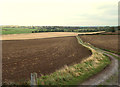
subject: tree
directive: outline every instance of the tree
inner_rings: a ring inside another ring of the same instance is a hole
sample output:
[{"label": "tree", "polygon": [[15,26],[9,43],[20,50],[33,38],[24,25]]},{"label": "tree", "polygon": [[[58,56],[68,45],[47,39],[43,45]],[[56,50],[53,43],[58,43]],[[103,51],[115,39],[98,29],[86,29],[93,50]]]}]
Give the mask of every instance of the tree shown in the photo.
[{"label": "tree", "polygon": [[118,30],[120,30],[120,26],[118,26]]},{"label": "tree", "polygon": [[37,31],[34,32],[37,33]]},{"label": "tree", "polygon": [[113,27],[111,27],[111,32],[115,32],[115,28]]},{"label": "tree", "polygon": [[115,32],[115,28],[113,27],[109,27],[111,28],[106,29],[106,32]]}]

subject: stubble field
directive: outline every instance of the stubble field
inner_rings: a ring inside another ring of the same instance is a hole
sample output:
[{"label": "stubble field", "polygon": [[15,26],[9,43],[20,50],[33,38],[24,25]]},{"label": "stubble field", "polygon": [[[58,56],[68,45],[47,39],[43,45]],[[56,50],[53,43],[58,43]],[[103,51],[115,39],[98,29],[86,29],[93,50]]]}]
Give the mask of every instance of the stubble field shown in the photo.
[{"label": "stubble field", "polygon": [[2,40],[20,40],[33,39],[43,38],[47,38],[60,37],[73,36],[77,36],[79,34],[88,34],[101,33],[105,31],[101,31],[99,32],[86,32],[82,33],[72,32],[51,32],[39,33],[35,33],[21,34],[14,34],[2,35]]}]

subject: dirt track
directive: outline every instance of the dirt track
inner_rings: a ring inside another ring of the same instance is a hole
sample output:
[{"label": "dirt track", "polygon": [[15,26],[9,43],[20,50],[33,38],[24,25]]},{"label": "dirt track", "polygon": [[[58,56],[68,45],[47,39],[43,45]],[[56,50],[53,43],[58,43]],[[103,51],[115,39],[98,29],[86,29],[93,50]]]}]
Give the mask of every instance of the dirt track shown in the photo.
[{"label": "dirt track", "polygon": [[56,38],[43,39],[25,40],[17,40],[11,41],[13,40],[7,41],[3,41],[3,61],[2,63],[3,67],[2,71],[3,75],[3,82],[9,82],[11,81],[16,82],[20,82],[25,80],[30,79],[30,73],[34,72],[38,73],[38,76],[40,76],[40,73],[45,74],[49,74],[61,68],[65,65],[71,65],[75,63],[79,63],[82,59],[83,58],[85,58],[91,55],[91,52],[86,48],[85,48],[79,44],[78,43],[76,37],[58,37]]},{"label": "dirt track", "polygon": [[[112,56],[106,53],[105,54],[103,50],[103,54],[107,55],[110,59],[111,60],[111,64],[106,67],[106,68],[97,74],[93,76],[89,79],[82,83],[81,85],[91,85],[90,87],[96,87],[92,85],[98,85],[99,85],[103,82],[105,82],[108,78],[109,80],[110,76],[114,75],[117,71],[118,73],[118,60]],[[117,79],[116,83],[112,84],[114,83],[109,83],[109,85],[114,85],[118,85],[118,78],[117,80],[118,76],[116,79]],[[112,81],[114,82],[113,79]],[[106,50],[105,52],[107,52]],[[105,83],[104,85],[106,85]],[[80,85],[80,87],[81,87],[81,86]],[[116,87],[117,87],[118,86],[116,86]]]},{"label": "dirt track", "polygon": [[118,41],[119,41],[118,38],[119,35],[84,35],[79,37],[81,38],[81,39],[86,42],[90,43],[94,46],[98,47],[99,48],[107,49],[113,51],[117,52],[116,53],[120,52],[120,48],[118,47],[120,44]]}]

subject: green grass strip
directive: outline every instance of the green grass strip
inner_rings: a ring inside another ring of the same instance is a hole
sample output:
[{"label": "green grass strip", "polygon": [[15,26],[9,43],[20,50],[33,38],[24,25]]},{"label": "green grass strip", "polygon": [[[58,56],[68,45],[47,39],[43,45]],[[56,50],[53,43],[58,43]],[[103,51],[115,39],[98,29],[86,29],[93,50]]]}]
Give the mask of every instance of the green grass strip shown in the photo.
[{"label": "green grass strip", "polygon": [[105,52],[106,53],[112,56],[120,61],[120,57],[116,56],[111,53]]}]

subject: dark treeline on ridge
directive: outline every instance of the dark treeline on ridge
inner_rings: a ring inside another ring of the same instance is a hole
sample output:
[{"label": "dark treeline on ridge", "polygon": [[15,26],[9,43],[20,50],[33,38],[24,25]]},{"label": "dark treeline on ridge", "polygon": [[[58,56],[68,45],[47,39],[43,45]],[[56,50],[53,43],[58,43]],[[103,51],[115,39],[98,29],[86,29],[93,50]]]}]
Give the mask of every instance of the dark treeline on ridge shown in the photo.
[{"label": "dark treeline on ridge", "polygon": [[7,29],[11,28],[14,29],[12,28],[22,29],[20,28],[25,29],[34,29],[31,33],[47,32],[95,32],[100,31],[115,32],[117,30],[119,30],[120,30],[120,26],[119,29],[118,28],[117,26],[111,26],[113,27],[109,26],[94,26],[90,27],[92,26],[86,27],[82,27],[78,26],[80,27],[76,26],[20,26],[8,25],[6,26],[2,26],[3,30],[5,28],[9,28]]}]

